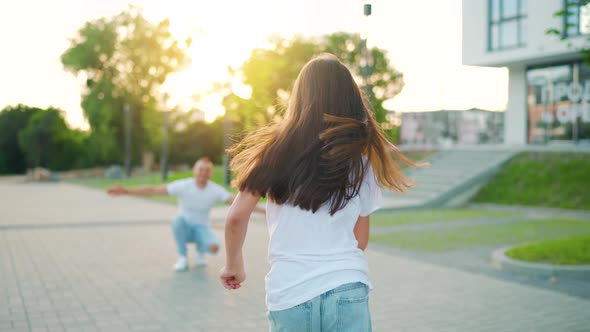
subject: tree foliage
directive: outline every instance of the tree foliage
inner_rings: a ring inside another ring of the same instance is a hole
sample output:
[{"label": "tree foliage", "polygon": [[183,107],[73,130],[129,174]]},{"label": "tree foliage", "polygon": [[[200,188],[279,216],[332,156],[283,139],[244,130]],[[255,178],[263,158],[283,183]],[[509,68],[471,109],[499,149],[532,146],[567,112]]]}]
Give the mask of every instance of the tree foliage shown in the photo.
[{"label": "tree foliage", "polygon": [[63,115],[63,111],[51,107],[46,110],[38,111],[34,112],[25,127],[18,132],[18,142],[20,148],[26,157],[27,168],[42,167],[48,168],[52,170],[61,170],[70,169],[79,166],[83,163],[84,143],[85,138],[84,133],[79,131],[70,129],[65,122]]},{"label": "tree foliage", "polygon": [[[249,98],[242,97],[237,94],[227,85],[220,88],[225,97],[223,103],[230,117],[235,132],[247,131],[270,122],[273,118],[282,116],[286,108],[286,104],[294,81],[302,67],[314,56],[326,52],[332,53],[339,57],[344,64],[348,66],[362,88],[367,92],[377,120],[381,123],[386,122],[387,111],[383,106],[384,101],[392,98],[401,91],[403,84],[402,74],[393,68],[389,62],[386,51],[374,47],[369,50],[369,62],[365,62],[363,51],[364,46],[363,41],[358,34],[342,33],[336,33],[330,35],[314,38],[297,37],[291,40],[276,37],[271,40],[271,47],[262,49],[254,49],[249,57],[240,68],[232,70],[232,74],[235,79],[240,79],[243,83],[251,88],[251,94]],[[363,74],[366,74],[366,80],[363,80]]]},{"label": "tree foliage", "polygon": [[182,44],[173,38],[169,30],[169,21],[165,20],[155,24],[146,20],[139,8],[131,7],[127,10],[110,18],[102,18],[88,22],[79,29],[76,37],[71,40],[71,45],[62,55],[61,60],[66,69],[85,78],[86,84],[82,98],[82,107],[91,127],[94,142],[99,153],[97,162],[111,162],[123,159],[120,147],[124,146],[124,104],[129,105],[132,113],[132,132],[135,160],[140,157],[144,149],[155,151],[159,148],[159,142],[153,139],[161,127],[161,116],[157,112],[163,96],[157,91],[169,74],[183,69],[190,62],[185,49],[190,46],[190,39]]},{"label": "tree foliage", "polygon": [[[565,1],[565,5],[563,9],[554,13],[553,16],[563,18],[573,14],[571,13],[579,13],[582,7],[586,6],[590,4],[590,0],[569,0]],[[565,20],[564,19],[564,24],[563,29],[553,27],[546,30],[547,35],[559,36],[561,40],[566,40],[571,37],[567,32],[569,28],[575,26]],[[590,37],[586,37],[584,45],[575,48],[581,56],[583,62],[587,65],[590,65]],[[574,47],[572,43],[568,43],[568,47]],[[580,22],[577,24],[588,24],[585,22]],[[578,7],[577,11],[572,9]]]},{"label": "tree foliage", "polygon": [[215,121],[211,123],[204,122],[197,109],[187,112],[178,111],[172,113],[170,124],[171,129],[170,140],[170,162],[173,164],[191,164],[199,158],[204,156],[208,157],[215,163],[221,163],[223,152],[223,119],[219,118]]},{"label": "tree foliage", "polygon": [[16,106],[8,106],[0,112],[0,174],[24,174],[28,168],[41,167],[48,168],[52,170],[63,170],[80,167],[87,167],[91,165],[93,152],[89,147],[91,142],[88,133],[69,128],[64,120],[64,111],[51,107],[44,109],[20,104]]},{"label": "tree foliage", "polygon": [[0,112],[0,174],[19,174],[25,172],[27,165],[25,152],[20,148],[18,140],[18,133],[26,127],[31,117],[37,113],[42,112],[42,109],[27,106],[20,104],[14,107],[8,106]]}]

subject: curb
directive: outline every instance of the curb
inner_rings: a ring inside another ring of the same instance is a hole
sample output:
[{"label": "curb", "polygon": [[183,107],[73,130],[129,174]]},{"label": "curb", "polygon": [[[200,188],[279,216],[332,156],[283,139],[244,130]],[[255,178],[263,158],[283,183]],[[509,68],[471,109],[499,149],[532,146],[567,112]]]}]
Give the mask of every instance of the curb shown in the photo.
[{"label": "curb", "polygon": [[505,247],[496,250],[491,254],[492,263],[496,268],[507,271],[536,277],[555,278],[562,278],[584,280],[590,280],[590,265],[572,266],[566,266],[547,264],[526,262],[513,259],[508,257],[505,253],[514,247]]}]

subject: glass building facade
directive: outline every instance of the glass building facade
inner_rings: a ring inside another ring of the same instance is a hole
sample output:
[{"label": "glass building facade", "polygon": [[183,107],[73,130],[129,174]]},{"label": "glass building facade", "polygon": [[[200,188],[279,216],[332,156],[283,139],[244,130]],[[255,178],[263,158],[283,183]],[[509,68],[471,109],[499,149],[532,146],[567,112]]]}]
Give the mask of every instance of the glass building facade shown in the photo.
[{"label": "glass building facade", "polygon": [[526,73],[527,91],[528,139],[528,143],[547,143],[557,141],[569,141],[577,143],[583,142],[590,143],[590,67],[578,62],[569,63],[533,68],[529,68]]}]

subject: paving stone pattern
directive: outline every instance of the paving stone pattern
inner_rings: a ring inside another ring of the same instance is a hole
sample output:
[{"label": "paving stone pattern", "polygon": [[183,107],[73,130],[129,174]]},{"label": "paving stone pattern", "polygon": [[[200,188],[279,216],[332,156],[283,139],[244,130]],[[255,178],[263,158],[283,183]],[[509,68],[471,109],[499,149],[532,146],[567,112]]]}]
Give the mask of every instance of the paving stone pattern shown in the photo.
[{"label": "paving stone pattern", "polygon": [[[0,225],[28,224],[28,228],[6,228],[0,230],[0,331],[267,331],[263,279],[268,267],[265,257],[268,237],[263,222],[251,222],[245,248],[245,256],[248,279],[243,288],[237,291],[227,291],[220,286],[216,276],[223,263],[222,257],[213,257],[206,268],[192,268],[186,273],[173,273],[175,250],[167,218],[175,210],[161,203],[129,198],[114,201],[93,190],[61,184],[48,185],[20,184],[18,195],[10,194],[16,184],[0,184],[0,196],[3,200]],[[381,251],[369,249],[366,253],[375,287],[371,294],[371,307],[375,331],[590,331],[590,301],[560,293],[423,262]],[[117,220],[130,221],[119,226],[99,223]],[[94,222],[86,227],[68,227],[77,223]],[[160,220],[161,224],[142,223],[142,221]],[[221,229],[217,223],[214,231],[221,237]],[[44,227],[53,223],[62,225],[54,228]],[[222,214],[220,209],[214,216]]]}]

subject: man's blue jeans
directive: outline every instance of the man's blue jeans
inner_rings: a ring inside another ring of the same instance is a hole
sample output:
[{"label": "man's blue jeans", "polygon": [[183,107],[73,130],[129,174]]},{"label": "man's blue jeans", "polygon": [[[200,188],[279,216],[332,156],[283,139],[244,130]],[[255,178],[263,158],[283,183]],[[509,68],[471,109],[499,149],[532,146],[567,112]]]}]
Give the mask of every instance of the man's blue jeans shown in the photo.
[{"label": "man's blue jeans", "polygon": [[199,252],[202,253],[211,253],[209,247],[211,244],[220,245],[216,237],[208,225],[204,225],[189,223],[181,216],[177,216],[172,223],[172,228],[179,255],[183,256],[187,256],[187,243],[195,243]]}]

